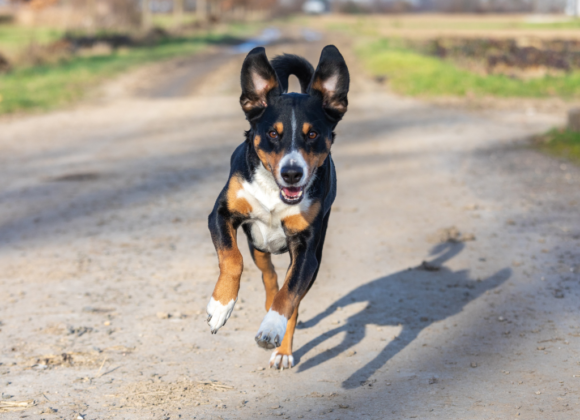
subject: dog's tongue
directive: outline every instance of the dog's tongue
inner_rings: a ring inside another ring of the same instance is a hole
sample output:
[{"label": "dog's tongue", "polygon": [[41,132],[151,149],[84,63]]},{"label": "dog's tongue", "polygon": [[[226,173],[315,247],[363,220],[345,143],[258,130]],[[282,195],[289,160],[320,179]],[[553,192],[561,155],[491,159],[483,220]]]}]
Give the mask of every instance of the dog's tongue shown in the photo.
[{"label": "dog's tongue", "polygon": [[295,198],[296,198],[300,195],[301,189],[300,187],[283,187],[283,191],[285,196],[292,199]]}]

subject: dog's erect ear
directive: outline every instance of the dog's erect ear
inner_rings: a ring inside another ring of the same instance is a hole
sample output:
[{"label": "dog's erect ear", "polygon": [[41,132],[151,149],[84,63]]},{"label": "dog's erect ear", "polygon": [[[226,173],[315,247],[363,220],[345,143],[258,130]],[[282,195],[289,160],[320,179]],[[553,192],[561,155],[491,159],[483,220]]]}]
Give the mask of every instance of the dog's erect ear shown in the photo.
[{"label": "dog's erect ear", "polygon": [[277,76],[266,55],[263,46],[252,49],[245,59],[242,67],[241,76],[241,80],[242,94],[240,98],[240,103],[249,121],[259,117],[267,106],[268,98],[272,95],[280,95],[280,85]]},{"label": "dog's erect ear", "polygon": [[312,80],[309,91],[309,95],[321,97],[326,115],[333,121],[338,122],[347,110],[348,103],[347,96],[349,88],[349,72],[345,61],[337,48],[333,45],[328,45],[322,51],[319,63]]}]

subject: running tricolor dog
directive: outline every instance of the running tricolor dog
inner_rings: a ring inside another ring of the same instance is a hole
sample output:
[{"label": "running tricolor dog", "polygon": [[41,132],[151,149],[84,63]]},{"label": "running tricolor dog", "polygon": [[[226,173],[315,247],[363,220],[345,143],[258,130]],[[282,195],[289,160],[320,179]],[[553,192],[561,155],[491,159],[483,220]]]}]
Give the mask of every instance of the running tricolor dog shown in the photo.
[{"label": "running tricolor dog", "polygon": [[[242,66],[240,103],[250,125],[243,142],[232,155],[229,179],[219,196],[209,217],[209,230],[218,255],[220,275],[207,308],[209,326],[214,334],[227,322],[237,301],[243,264],[237,241],[237,231],[240,226],[246,235],[254,262],[261,271],[266,293],[266,314],[255,337],[257,344],[265,349],[274,349],[269,365],[280,369],[293,367],[292,344],[300,302],[315,281],[319,268],[331,207],[336,195],[336,174],[330,151],[335,137],[334,130],[346,111],[349,75],[345,61],[336,47],[331,45],[323,49],[317,69],[303,58],[293,55],[281,55],[269,62],[263,47],[255,48],[247,56]],[[290,252],[290,264],[281,289],[270,255]],[[302,93],[288,93],[288,77],[294,74],[299,80]]]}]

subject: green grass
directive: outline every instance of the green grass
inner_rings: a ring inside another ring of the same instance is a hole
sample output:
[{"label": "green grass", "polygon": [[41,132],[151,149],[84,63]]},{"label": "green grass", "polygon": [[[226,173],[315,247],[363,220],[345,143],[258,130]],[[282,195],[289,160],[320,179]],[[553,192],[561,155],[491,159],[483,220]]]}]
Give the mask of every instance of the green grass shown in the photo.
[{"label": "green grass", "polygon": [[367,43],[355,50],[371,74],[377,76],[386,76],[393,90],[402,94],[414,96],[457,96],[462,97],[467,95],[507,97],[531,97],[538,98],[556,96],[567,98],[580,97],[580,72],[576,72],[560,77],[547,77],[529,80],[521,80],[499,75],[480,75],[461,68],[449,61],[445,61],[438,58],[425,55],[402,46],[401,42],[383,39],[379,41]]},{"label": "green grass", "polygon": [[527,22],[520,24],[521,28],[530,29],[544,29],[561,30],[576,29],[580,29],[580,19],[572,19],[567,21],[555,22],[545,22],[547,23],[541,22],[536,23],[534,22]]},{"label": "green grass", "polygon": [[29,27],[10,24],[5,25],[0,25],[0,53],[11,55],[33,43],[42,45],[43,44],[48,44],[61,38],[64,34],[64,30],[55,28],[39,27]]},{"label": "green grass", "polygon": [[34,110],[46,110],[69,103],[81,97],[86,91],[97,83],[109,77],[141,64],[199,52],[210,43],[224,41],[230,34],[213,34],[215,35],[196,36],[165,39],[155,46],[134,48],[118,51],[109,55],[86,57],[75,57],[57,64],[16,69],[8,74],[0,75],[0,114],[12,113],[17,111]]},{"label": "green grass", "polygon": [[580,132],[558,129],[553,129],[539,139],[538,144],[538,148],[543,151],[555,156],[567,159],[580,165]]}]

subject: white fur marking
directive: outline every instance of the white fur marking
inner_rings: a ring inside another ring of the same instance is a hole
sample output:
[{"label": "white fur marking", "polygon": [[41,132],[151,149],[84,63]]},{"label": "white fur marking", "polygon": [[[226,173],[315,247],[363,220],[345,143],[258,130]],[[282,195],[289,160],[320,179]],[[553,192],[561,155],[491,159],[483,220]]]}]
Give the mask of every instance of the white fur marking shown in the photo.
[{"label": "white fur marking", "polygon": [[[287,165],[296,166],[301,166],[304,175],[298,184],[291,186],[302,187],[307,183],[308,179],[309,169],[307,164],[303,157],[299,152],[294,150],[284,156],[280,162],[279,167],[279,172],[280,172],[283,167]],[[281,172],[278,175],[278,180],[281,186],[288,186],[286,182],[282,179]]]},{"label": "white fur marking", "polygon": [[259,93],[263,93],[267,87],[268,85],[268,81],[263,78],[256,72],[255,71],[252,75],[252,80],[255,90]]},{"label": "white fur marking", "polygon": [[252,208],[249,219],[246,223],[250,223],[253,241],[256,247],[266,252],[276,253],[286,247],[287,239],[282,227],[281,221],[287,217],[307,211],[313,201],[306,195],[299,205],[290,205],[283,202],[280,198],[280,190],[272,174],[261,165],[259,165],[254,175],[252,183],[246,181],[242,182],[243,188],[238,192],[238,196],[246,199]]},{"label": "white fur marking", "polygon": [[296,140],[296,135],[297,125],[294,107],[292,110],[291,122],[292,134],[292,139],[291,150],[295,150]]},{"label": "white fur marking", "polygon": [[237,300],[231,300],[228,304],[224,305],[218,301],[211,297],[206,309],[208,314],[212,317],[208,322],[211,329],[212,333],[215,333],[224,325],[231,315]]},{"label": "white fur marking", "polygon": [[292,355],[287,355],[279,354],[276,349],[271,355],[269,363],[271,368],[273,367],[276,369],[282,369],[280,370],[291,368],[295,365],[294,359]]},{"label": "white fur marking", "polygon": [[335,74],[329,78],[325,81],[324,81],[322,85],[324,90],[325,90],[329,93],[333,93],[336,89],[338,82],[338,74]]},{"label": "white fur marking", "polygon": [[270,309],[261,324],[258,332],[256,336],[260,346],[268,348],[273,348],[278,346],[281,344],[285,334],[288,320],[286,317],[271,309]]}]

